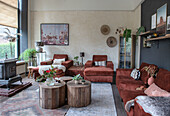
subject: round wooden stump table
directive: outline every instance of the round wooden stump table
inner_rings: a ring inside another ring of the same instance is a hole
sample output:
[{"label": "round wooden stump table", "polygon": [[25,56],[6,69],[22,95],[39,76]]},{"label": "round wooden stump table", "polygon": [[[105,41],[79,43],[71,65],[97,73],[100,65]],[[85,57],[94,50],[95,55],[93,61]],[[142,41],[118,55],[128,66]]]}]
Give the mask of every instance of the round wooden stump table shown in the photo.
[{"label": "round wooden stump table", "polygon": [[39,103],[42,108],[49,109],[54,109],[59,107],[65,104],[65,83],[63,82],[64,83],[59,83],[56,85],[52,86],[48,86],[44,83],[40,83],[39,86]]},{"label": "round wooden stump table", "polygon": [[86,81],[85,84],[75,84],[75,82],[74,81],[71,81],[67,82],[67,89],[68,101],[68,105],[72,107],[84,107],[90,104],[91,102],[91,83],[90,81]]}]

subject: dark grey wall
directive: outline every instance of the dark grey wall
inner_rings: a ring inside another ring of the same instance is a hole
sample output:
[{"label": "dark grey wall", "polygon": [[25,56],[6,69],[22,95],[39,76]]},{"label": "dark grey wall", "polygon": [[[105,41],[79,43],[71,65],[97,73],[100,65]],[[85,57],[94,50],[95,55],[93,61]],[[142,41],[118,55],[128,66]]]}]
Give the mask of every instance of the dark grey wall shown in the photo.
[{"label": "dark grey wall", "polygon": [[[140,63],[144,62],[148,63],[152,63],[155,64],[161,68],[167,69],[170,70],[170,38],[167,39],[155,41],[151,41],[152,46],[150,47],[152,48],[144,48],[143,45],[143,40],[141,40],[141,61]],[[141,6],[141,25],[145,27],[146,29],[146,31],[151,30],[151,16],[155,13],[156,13],[158,8],[159,8],[166,3],[167,3],[167,8],[168,6],[167,13],[168,11],[168,16],[170,16],[170,0],[145,0]],[[170,33],[170,31],[167,31],[167,33]]]}]

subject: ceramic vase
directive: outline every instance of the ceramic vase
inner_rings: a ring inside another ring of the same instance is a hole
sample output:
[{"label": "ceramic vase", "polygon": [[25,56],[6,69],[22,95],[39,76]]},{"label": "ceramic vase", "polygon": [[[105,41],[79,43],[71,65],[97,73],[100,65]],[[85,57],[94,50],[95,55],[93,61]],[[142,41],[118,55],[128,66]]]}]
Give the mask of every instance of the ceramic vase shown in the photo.
[{"label": "ceramic vase", "polygon": [[77,80],[74,81],[76,85],[77,84],[80,82]]},{"label": "ceramic vase", "polygon": [[55,81],[53,77],[49,78],[46,79],[46,84],[49,86],[53,86]]}]

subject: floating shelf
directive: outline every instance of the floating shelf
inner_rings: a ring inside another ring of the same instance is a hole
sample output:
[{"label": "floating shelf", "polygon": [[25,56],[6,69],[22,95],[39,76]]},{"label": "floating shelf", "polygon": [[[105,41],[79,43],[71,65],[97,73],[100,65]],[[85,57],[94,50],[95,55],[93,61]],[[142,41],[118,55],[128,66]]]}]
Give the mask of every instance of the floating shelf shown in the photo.
[{"label": "floating shelf", "polygon": [[158,33],[155,31],[146,31],[148,32],[143,32],[139,35],[142,36],[146,36],[150,35],[154,33]]},{"label": "floating shelf", "polygon": [[167,35],[159,37],[147,39],[146,41],[151,41],[164,39],[170,38],[170,34],[165,34]]}]

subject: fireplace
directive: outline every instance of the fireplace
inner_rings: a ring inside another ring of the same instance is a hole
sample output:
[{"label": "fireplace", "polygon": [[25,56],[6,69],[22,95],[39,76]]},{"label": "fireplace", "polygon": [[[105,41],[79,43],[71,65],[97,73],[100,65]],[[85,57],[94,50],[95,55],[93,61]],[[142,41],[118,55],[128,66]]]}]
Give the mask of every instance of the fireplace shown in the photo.
[{"label": "fireplace", "polygon": [[22,79],[20,75],[17,75],[16,77],[16,61],[18,60],[14,59],[6,59],[4,60],[0,60],[0,84],[5,85],[7,85],[8,88],[10,88],[10,85],[15,82],[17,81],[21,81],[22,84]]}]

